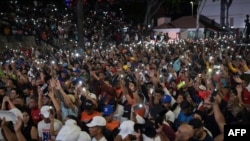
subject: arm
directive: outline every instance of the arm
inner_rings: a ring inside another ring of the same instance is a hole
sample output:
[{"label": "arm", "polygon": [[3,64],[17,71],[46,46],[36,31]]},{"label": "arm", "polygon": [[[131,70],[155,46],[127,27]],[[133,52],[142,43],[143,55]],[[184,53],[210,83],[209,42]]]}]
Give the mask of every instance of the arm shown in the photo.
[{"label": "arm", "polygon": [[31,129],[30,136],[31,134],[31,139],[36,140],[38,140],[38,132],[36,127],[34,125]]},{"label": "arm", "polygon": [[25,137],[24,136],[21,131],[22,123],[22,118],[20,117],[18,117],[18,120],[17,120],[15,125],[14,126],[15,134],[16,132],[17,141],[27,141]]},{"label": "arm", "polygon": [[62,96],[64,100],[65,105],[66,107],[70,107],[73,111],[75,110],[75,106],[67,95],[62,88],[60,82],[57,80],[53,80],[55,83],[55,88],[59,91]]},{"label": "arm", "polygon": [[2,110],[9,110],[6,108],[9,108],[5,106],[5,104],[7,101],[10,107],[10,109],[15,108],[15,106],[11,101],[9,97],[10,96],[5,96],[3,99],[2,106]]},{"label": "arm", "polygon": [[214,137],[217,138],[221,138],[222,135],[223,137],[224,131],[224,125],[226,124],[225,119],[221,111],[218,103],[216,102],[214,102],[213,104],[214,116],[217,124],[218,124],[220,131],[220,135],[219,133],[218,137]]},{"label": "arm", "polygon": [[60,120],[62,119],[61,109],[59,101],[58,101],[54,95],[55,91],[54,93],[54,89],[52,89],[49,93],[49,97],[50,97],[52,102],[54,106],[56,111],[57,119]]},{"label": "arm", "polygon": [[134,100],[128,93],[128,91],[126,87],[125,88],[125,84],[124,80],[121,80],[120,84],[121,82],[121,87],[122,91],[126,98],[129,104],[133,105],[134,104]]},{"label": "arm", "polygon": [[160,83],[161,87],[162,86],[165,93],[166,94],[170,96],[171,96],[171,105],[172,107],[175,102],[176,104],[176,102],[175,98],[171,95],[169,91],[164,84],[165,83]]},{"label": "arm", "polygon": [[3,133],[5,136],[7,141],[16,141],[16,137],[14,133],[12,132],[11,131],[7,126],[7,124],[5,118],[2,118],[4,119],[0,119],[2,120],[1,125],[2,131],[3,129]]},{"label": "arm", "polygon": [[40,110],[43,105],[43,93],[40,88],[39,86],[37,92],[38,90],[38,107]]}]

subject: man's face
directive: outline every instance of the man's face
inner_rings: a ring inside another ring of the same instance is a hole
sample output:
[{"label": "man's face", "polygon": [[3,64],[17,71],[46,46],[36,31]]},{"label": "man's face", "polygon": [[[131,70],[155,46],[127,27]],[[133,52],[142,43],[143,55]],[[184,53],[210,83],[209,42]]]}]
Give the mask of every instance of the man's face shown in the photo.
[{"label": "man's face", "polygon": [[211,114],[213,110],[212,105],[211,101],[210,103],[210,98],[208,98],[204,100],[204,105],[203,103],[204,107],[204,112],[208,114]]},{"label": "man's face", "polygon": [[94,127],[90,127],[89,129],[89,133],[91,137],[93,137],[97,135],[97,134],[101,132],[101,128],[96,126]]},{"label": "man's face", "polygon": [[30,107],[32,109],[37,107],[37,103],[34,99],[30,99],[29,105],[29,109]]},{"label": "man's face", "polygon": [[17,96],[16,90],[11,90],[10,94],[10,98],[13,99]]}]

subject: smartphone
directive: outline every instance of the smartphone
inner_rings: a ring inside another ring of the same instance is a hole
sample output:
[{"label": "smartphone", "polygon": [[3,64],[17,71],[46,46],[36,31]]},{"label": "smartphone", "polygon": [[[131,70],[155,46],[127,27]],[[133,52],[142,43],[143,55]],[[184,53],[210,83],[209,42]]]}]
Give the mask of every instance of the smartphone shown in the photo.
[{"label": "smartphone", "polygon": [[46,82],[45,85],[44,83],[40,89],[42,90],[40,91],[44,91],[47,87],[48,86]]},{"label": "smartphone", "polygon": [[154,88],[150,88],[149,90],[150,94],[153,94],[154,90]]},{"label": "smartphone", "polygon": [[213,102],[215,101],[214,97],[218,94],[218,90],[216,89],[215,88],[211,95],[210,100],[210,102],[214,103]]}]

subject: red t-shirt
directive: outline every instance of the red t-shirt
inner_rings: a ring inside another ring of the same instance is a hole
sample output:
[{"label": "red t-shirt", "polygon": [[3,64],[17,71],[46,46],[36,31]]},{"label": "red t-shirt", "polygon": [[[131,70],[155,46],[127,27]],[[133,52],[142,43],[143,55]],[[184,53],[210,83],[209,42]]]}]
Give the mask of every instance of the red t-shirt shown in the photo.
[{"label": "red t-shirt", "polygon": [[242,99],[244,104],[250,104],[250,92],[245,88],[244,87],[242,95]]},{"label": "red t-shirt", "polygon": [[35,124],[39,124],[37,123],[42,120],[40,114],[40,109],[38,108],[34,108],[36,109],[31,109],[31,117],[32,119]]}]

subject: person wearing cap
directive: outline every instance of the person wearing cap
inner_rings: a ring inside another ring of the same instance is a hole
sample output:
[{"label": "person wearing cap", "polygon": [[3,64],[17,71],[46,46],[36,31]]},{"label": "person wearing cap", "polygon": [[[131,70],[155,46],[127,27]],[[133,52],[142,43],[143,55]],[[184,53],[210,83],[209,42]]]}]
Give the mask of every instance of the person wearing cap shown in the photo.
[{"label": "person wearing cap", "polygon": [[56,137],[56,141],[91,141],[91,139],[88,133],[84,131],[81,131],[81,128],[78,126],[76,121],[72,119],[67,119],[65,122],[64,126],[61,128],[57,136]]},{"label": "person wearing cap", "polygon": [[174,126],[173,125],[175,121],[175,116],[176,118],[175,114],[171,109],[171,103],[172,97],[168,95],[164,95],[161,100],[162,104],[167,111],[165,115],[165,117],[164,122],[170,126]]},{"label": "person wearing cap", "polygon": [[119,131],[118,136],[117,134],[114,140],[115,141],[131,141],[133,138],[135,133],[134,128],[135,122],[131,120],[126,120],[128,121],[124,121],[120,124],[119,129]]},{"label": "person wearing cap", "polygon": [[53,139],[54,139],[58,132],[61,128],[62,126],[62,122],[59,120],[53,118],[53,114],[51,113],[52,108],[51,106],[45,105],[40,110],[43,121],[42,119],[38,124],[38,129],[39,141],[49,141]]},{"label": "person wearing cap", "polygon": [[92,117],[99,116],[102,114],[98,111],[97,111],[95,106],[93,102],[91,101],[93,100],[87,99],[85,100],[84,100],[82,104],[83,110],[81,113],[80,117],[80,121],[81,121],[83,127],[81,127],[85,130],[89,129],[86,126],[86,124],[92,120],[94,118]]},{"label": "person wearing cap", "polygon": [[194,130],[194,135],[193,133],[192,141],[212,141],[214,140],[213,137],[212,137],[208,134],[204,128],[202,121],[196,118],[192,118],[194,119],[190,120],[188,124],[192,126]]},{"label": "person wearing cap", "polygon": [[87,127],[89,127],[89,133],[92,138],[91,141],[107,141],[107,140],[104,135],[104,131],[106,127],[106,121],[104,117],[100,116],[97,116],[93,117],[93,118],[90,123],[87,124]]},{"label": "person wearing cap", "polygon": [[113,108],[115,108],[114,105],[105,105],[103,109],[103,116],[105,117],[107,124],[106,123],[106,128],[113,132],[113,133],[117,133],[115,132],[117,131],[120,124],[119,121],[118,121],[113,118],[115,109]]},{"label": "person wearing cap", "polygon": [[179,125],[183,123],[187,123],[193,118],[193,114],[192,110],[193,110],[191,105],[192,104],[187,101],[185,100],[181,102],[180,107],[181,105],[181,110],[178,116],[175,121],[175,123],[174,123],[176,128],[178,128]]}]

